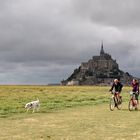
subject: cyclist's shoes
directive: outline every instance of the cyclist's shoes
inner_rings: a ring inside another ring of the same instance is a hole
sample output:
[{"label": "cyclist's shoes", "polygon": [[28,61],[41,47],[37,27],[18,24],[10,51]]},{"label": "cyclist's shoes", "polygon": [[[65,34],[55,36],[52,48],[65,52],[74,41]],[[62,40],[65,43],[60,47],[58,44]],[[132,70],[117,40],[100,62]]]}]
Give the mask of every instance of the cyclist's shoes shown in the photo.
[{"label": "cyclist's shoes", "polygon": [[137,106],[136,108],[135,106],[135,110],[138,110]]}]

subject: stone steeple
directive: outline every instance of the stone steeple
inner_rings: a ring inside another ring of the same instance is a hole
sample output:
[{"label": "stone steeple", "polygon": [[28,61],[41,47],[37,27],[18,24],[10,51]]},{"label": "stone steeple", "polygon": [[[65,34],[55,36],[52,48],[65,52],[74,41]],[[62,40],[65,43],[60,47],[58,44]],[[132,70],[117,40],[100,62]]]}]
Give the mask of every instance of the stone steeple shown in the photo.
[{"label": "stone steeple", "polygon": [[103,42],[102,43],[100,53],[100,55],[104,55],[105,53],[104,54]]}]

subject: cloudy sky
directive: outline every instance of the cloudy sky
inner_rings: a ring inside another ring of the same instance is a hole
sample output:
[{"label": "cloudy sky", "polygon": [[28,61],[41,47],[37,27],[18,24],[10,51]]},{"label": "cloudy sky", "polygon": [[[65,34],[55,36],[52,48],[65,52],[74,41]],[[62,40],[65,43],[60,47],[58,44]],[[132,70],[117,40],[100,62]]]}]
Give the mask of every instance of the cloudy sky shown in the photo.
[{"label": "cloudy sky", "polygon": [[82,61],[88,61],[93,56],[99,54],[102,39],[104,43],[104,48],[106,52],[111,54],[114,59],[116,59],[119,64],[121,70],[127,71],[135,76],[140,77],[140,61],[139,57],[140,53],[140,7],[139,9],[140,1],[138,0],[67,0],[1,0],[0,3],[0,84],[38,84],[57,83],[71,75],[74,69],[78,67]]}]

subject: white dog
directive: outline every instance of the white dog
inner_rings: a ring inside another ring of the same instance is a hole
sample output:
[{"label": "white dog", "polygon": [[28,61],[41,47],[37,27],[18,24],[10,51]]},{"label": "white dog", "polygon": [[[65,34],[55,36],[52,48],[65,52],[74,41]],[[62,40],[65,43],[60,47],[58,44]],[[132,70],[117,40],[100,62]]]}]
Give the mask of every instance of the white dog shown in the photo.
[{"label": "white dog", "polygon": [[40,105],[39,99],[35,100],[37,101],[33,101],[26,104],[25,107],[27,110],[28,113],[28,110],[33,109],[33,114],[36,109],[38,112]]}]

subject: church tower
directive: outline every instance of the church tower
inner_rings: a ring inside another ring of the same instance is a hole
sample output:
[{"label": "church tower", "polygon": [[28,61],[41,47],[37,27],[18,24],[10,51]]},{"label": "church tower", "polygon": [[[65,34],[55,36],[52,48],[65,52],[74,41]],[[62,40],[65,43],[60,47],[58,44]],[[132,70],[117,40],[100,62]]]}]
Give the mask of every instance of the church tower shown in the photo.
[{"label": "church tower", "polygon": [[100,56],[104,55],[105,54],[103,46],[103,41],[102,43],[100,52]]}]

